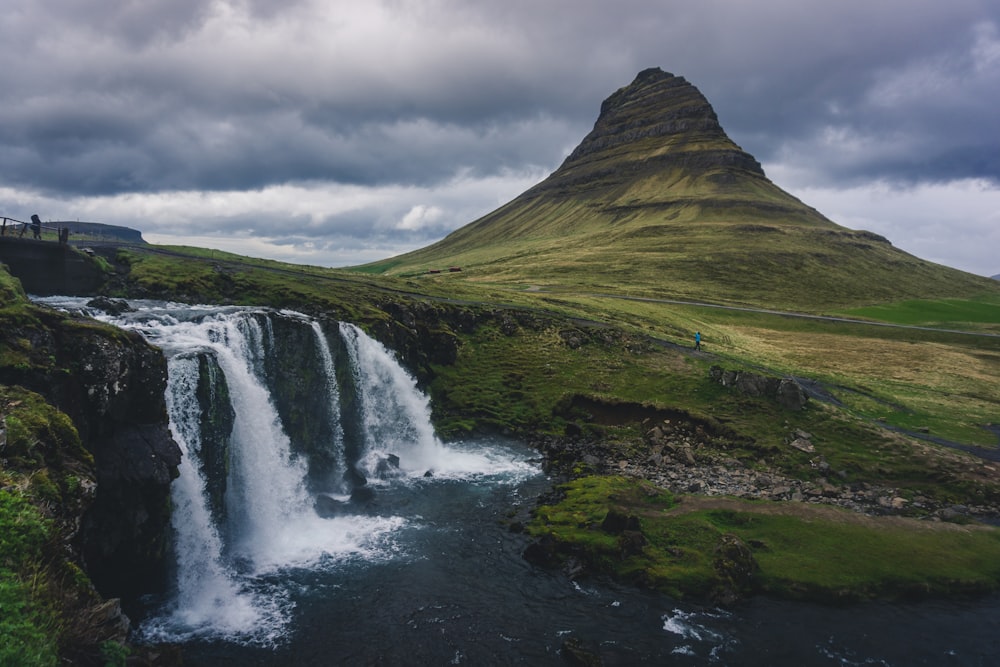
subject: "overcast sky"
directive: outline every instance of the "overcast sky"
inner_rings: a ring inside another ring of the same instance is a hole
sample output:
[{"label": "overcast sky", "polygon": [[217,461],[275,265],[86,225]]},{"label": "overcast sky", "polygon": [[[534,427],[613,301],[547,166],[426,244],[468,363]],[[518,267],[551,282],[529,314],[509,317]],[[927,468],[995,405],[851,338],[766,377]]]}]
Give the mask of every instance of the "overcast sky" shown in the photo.
[{"label": "overcast sky", "polygon": [[840,224],[883,234],[897,246],[920,257],[982,275],[1000,274],[1000,3],[995,0],[607,0],[302,0],[12,0],[0,16],[0,215],[121,224],[139,229],[152,242],[198,245],[295,262],[332,266],[358,264],[424,246],[508,201],[553,171],[594,125],[602,101],[649,66],[684,76],[707,96],[729,136],[762,163],[770,179]]}]

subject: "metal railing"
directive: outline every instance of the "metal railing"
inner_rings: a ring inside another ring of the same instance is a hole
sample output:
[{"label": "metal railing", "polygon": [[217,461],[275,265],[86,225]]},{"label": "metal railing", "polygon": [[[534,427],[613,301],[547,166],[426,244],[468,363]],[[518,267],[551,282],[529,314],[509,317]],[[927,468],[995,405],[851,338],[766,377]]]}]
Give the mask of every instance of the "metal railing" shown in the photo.
[{"label": "metal railing", "polygon": [[12,237],[23,238],[30,229],[32,240],[43,240],[42,231],[54,231],[60,244],[67,244],[70,231],[68,227],[48,225],[41,222],[37,215],[31,215],[31,221],[26,222],[7,216],[0,216],[2,220],[0,227],[0,237]]}]

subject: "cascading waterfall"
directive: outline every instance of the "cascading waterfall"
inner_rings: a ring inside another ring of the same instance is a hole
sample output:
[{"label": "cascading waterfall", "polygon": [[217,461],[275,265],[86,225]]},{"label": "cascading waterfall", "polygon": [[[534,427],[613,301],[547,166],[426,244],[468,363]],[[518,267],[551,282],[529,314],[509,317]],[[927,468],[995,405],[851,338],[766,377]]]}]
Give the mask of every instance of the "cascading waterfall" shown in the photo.
[{"label": "cascading waterfall", "polygon": [[295,533],[299,522],[309,517],[312,504],[304,483],[307,470],[305,461],[292,455],[290,441],[283,429],[266,387],[262,383],[258,372],[265,354],[263,333],[256,318],[239,317],[217,322],[223,336],[215,335],[216,327],[209,327],[209,338],[224,341],[213,346],[213,353],[227,380],[236,417],[233,428],[228,491],[226,500],[230,535],[236,554],[246,558],[257,571],[296,558]]},{"label": "cascading waterfall", "polygon": [[[286,584],[293,572],[337,571],[341,568],[407,557],[407,547],[398,540],[404,528],[420,529],[421,516],[403,518],[392,511],[393,493],[418,498],[422,485],[494,475],[506,484],[538,473],[535,466],[489,444],[445,446],[431,427],[429,401],[389,351],[354,325],[343,323],[328,335],[342,344],[333,352],[321,324],[302,314],[258,309],[133,302],[136,311],[113,317],[83,307],[83,300],[59,297],[43,300],[53,306],[82,310],[104,321],[138,331],[163,350],[168,360],[167,404],[172,432],[184,455],[172,491],[176,581],[170,598],[140,629],[156,641],[187,641],[203,637],[247,644],[275,644],[287,638],[296,596]],[[344,414],[338,376],[350,385],[351,410]],[[227,398],[231,405],[220,411],[214,403]],[[296,441],[321,434],[323,442]],[[360,484],[368,493],[349,496]],[[293,391],[295,401],[274,391]],[[375,499],[387,498],[385,507],[370,501]],[[387,471],[386,460],[399,461]],[[344,419],[351,422],[349,439]],[[310,467],[318,459],[319,473]]]},{"label": "cascading waterfall", "polygon": [[[173,489],[173,525],[175,533],[174,549],[178,556],[176,596],[169,616],[146,627],[147,636],[179,638],[209,626],[222,636],[239,636],[249,627],[281,626],[272,622],[279,616],[280,608],[271,601],[254,595],[239,585],[222,559],[223,542],[209,512],[204,479],[196,464],[201,451],[200,406],[195,395],[199,376],[198,358],[178,355],[169,361],[169,384],[166,397],[168,411],[171,416],[171,431],[183,454],[178,476]],[[259,639],[271,641],[275,638],[263,636]]]},{"label": "cascading waterfall", "polygon": [[340,322],[340,331],[347,347],[361,405],[361,416],[365,441],[359,465],[367,474],[375,473],[379,463],[389,455],[400,456],[400,470],[411,473],[423,473],[444,462],[444,449],[434,432],[430,422],[430,411],[427,397],[419,392],[413,379],[395,360],[384,346],[367,336],[354,324]]},{"label": "cascading waterfall", "polygon": [[[178,561],[177,593],[168,615],[150,624],[160,636],[199,634],[231,637],[243,635],[251,641],[270,642],[281,636],[289,610],[278,590],[264,590],[254,578],[283,568],[312,566],[324,558],[371,557],[381,541],[405,523],[399,517],[364,517],[347,515],[324,519],[315,514],[313,499],[306,489],[307,460],[294,454],[264,379],[264,359],[274,335],[268,313],[262,320],[260,312],[236,311],[165,327],[158,323],[148,334],[170,354],[168,404],[172,426],[185,448],[186,460],[173,492]],[[221,532],[212,524],[205,500],[205,486],[201,470],[193,463],[199,452],[198,404],[192,398],[198,370],[188,355],[192,349],[212,356],[225,377],[235,417],[232,428],[226,498],[226,523]],[[331,365],[323,371],[329,400],[336,401],[335,384],[328,379],[334,365],[320,327],[310,325]]]},{"label": "cascading waterfall", "polygon": [[[328,395],[328,400],[332,406],[339,407],[340,395],[336,380],[336,371],[332,354],[325,333],[318,321],[310,320],[310,324],[315,336],[317,352],[322,363],[325,381],[324,385]],[[329,412],[332,422],[330,426],[334,436],[333,447],[337,453],[337,467],[334,471],[334,478],[343,480],[346,470],[346,458],[344,450],[344,436],[342,424],[335,417],[339,416],[339,410],[334,409]]]}]

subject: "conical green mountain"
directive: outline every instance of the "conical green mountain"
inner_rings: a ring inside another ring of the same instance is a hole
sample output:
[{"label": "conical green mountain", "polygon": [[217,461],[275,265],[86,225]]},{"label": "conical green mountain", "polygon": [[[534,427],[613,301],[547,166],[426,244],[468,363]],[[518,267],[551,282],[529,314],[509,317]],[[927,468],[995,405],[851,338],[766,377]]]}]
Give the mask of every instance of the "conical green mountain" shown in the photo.
[{"label": "conical green mountain", "polygon": [[914,258],[874,233],[843,229],[768,180],[759,163],[727,137],[706,97],[685,79],[655,68],[640,72],[634,81],[605,100],[593,129],[553,174],[512,201],[429,246],[364,268],[399,275],[462,267],[446,278],[555,289],[570,289],[811,309],[882,302],[918,297],[964,296],[998,289],[993,281]]}]

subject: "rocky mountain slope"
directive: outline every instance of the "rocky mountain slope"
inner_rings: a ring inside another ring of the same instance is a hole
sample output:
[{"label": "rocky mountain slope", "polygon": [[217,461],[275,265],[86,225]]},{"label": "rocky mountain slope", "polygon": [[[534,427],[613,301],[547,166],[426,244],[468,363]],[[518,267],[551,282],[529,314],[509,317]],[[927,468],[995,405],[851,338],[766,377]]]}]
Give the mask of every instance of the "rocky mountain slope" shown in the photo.
[{"label": "rocky mountain slope", "polygon": [[426,248],[364,267],[368,270],[400,275],[424,274],[437,268],[462,267],[445,279],[557,287],[570,285],[604,291],[807,308],[878,302],[920,296],[960,296],[997,288],[988,280],[918,259],[894,248],[888,240],[873,233],[843,228],[770,182],[758,162],[726,136],[709,101],[684,78],[650,68],[605,100],[594,128],[553,174],[509,203]]}]

